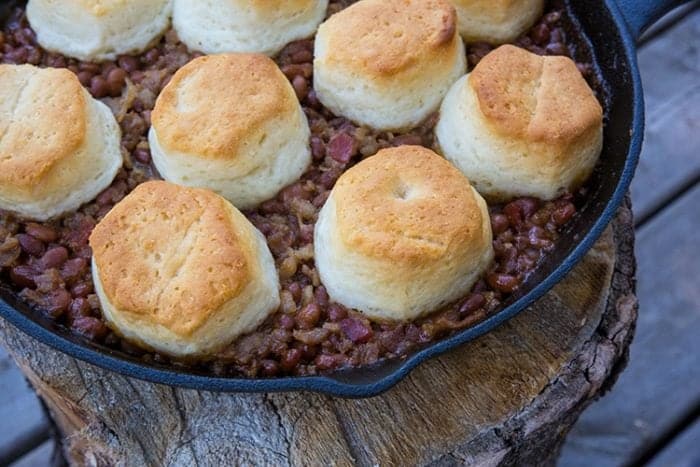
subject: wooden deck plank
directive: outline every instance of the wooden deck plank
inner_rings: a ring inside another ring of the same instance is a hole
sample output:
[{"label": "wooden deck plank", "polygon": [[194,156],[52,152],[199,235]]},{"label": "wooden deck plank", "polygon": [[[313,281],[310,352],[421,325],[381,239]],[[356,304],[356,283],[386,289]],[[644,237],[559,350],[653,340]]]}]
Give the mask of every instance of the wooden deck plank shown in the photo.
[{"label": "wooden deck plank", "polygon": [[54,446],[53,441],[46,441],[38,447],[15,462],[10,465],[10,467],[46,467],[50,465]]},{"label": "wooden deck plank", "polygon": [[649,462],[648,467],[665,467],[669,466],[680,467],[696,467],[700,466],[700,420],[697,420],[694,424],[689,427],[666,448]]},{"label": "wooden deck plank", "polygon": [[630,363],[612,392],[587,410],[574,428],[564,450],[560,465],[567,467],[594,465],[600,467],[622,465],[669,430],[692,407],[700,400],[700,367],[697,363],[700,347],[697,331],[700,327],[700,290],[697,286],[697,279],[700,275],[700,263],[695,255],[689,253],[697,250],[697,229],[700,225],[700,185],[698,185],[638,232],[637,244],[640,311],[636,338],[632,345]]},{"label": "wooden deck plank", "polygon": [[674,27],[659,36],[640,50],[639,61],[645,92],[647,115],[647,127],[645,135],[645,144],[636,177],[632,187],[633,205],[637,219],[644,219],[672,197],[677,190],[700,176],[700,10],[696,10]]},{"label": "wooden deck plank", "polygon": [[39,437],[47,431],[47,423],[37,397],[11,359],[4,350],[0,348],[0,396],[0,465],[4,465],[24,449],[31,449],[31,439]]}]

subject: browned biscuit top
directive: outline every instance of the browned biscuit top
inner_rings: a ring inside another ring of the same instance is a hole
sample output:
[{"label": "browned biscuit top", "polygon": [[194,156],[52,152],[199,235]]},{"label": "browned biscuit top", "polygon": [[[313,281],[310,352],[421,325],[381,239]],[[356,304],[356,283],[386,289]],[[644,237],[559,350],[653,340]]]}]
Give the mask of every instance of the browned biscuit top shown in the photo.
[{"label": "browned biscuit top", "polygon": [[467,83],[475,92],[481,111],[489,124],[501,134],[530,141],[564,145],[569,144],[597,130],[602,123],[603,111],[599,102],[572,60],[561,56],[539,56],[512,45],[504,45],[485,56],[472,72]]},{"label": "browned biscuit top", "polygon": [[388,259],[403,264],[418,264],[428,261],[439,260],[471,243],[471,239],[482,234],[484,220],[473,190],[465,176],[447,161],[430,150],[419,146],[401,146],[396,148],[386,149],[356,165],[341,176],[333,190],[340,239],[351,249],[371,257]]},{"label": "browned biscuit top", "polygon": [[21,191],[30,191],[38,186],[41,180],[61,161],[73,155],[84,143],[86,137],[88,104],[85,92],[75,74],[66,69],[40,68],[29,65],[0,65],[0,161],[0,184]]},{"label": "browned biscuit top", "polygon": [[254,253],[254,246],[248,244],[235,224],[231,214],[232,207],[221,197],[208,190],[188,188],[161,181],[152,181],[140,185],[112,209],[93,231],[90,241],[103,290],[115,310],[164,327],[181,336],[190,336],[226,303],[239,295],[249,282],[252,274],[248,260]]}]

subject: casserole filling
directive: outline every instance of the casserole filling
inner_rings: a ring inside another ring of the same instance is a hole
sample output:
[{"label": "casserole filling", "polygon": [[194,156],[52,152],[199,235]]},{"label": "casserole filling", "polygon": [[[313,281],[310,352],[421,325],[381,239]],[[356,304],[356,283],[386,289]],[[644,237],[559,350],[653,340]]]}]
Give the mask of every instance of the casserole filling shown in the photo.
[{"label": "casserole filling", "polygon": [[[312,244],[315,219],[336,180],[346,169],[383,148],[405,144],[419,144],[433,149],[436,114],[406,133],[377,132],[331,114],[319,102],[312,87],[313,39],[289,43],[275,59],[300,99],[310,125],[313,162],[302,178],[246,216],[265,236],[276,262],[282,287],[280,308],[260,328],[233,343],[209,362],[182,362],[142,350],[117,336],[105,325],[91,278],[88,238],[94,226],[109,210],[138,184],[159,177],[152,165],[147,138],[151,113],[156,97],[175,71],[199,54],[189,52],[171,29],[155,47],[138,56],[121,56],[117,60],[99,64],[85,63],[40,49],[21,9],[16,9],[1,28],[0,45],[3,63],[29,63],[41,66],[66,67],[76,73],[84,87],[111,107],[121,126],[125,164],[112,185],[90,203],[61,218],[45,223],[30,222],[0,211],[0,279],[30,305],[90,341],[154,362],[192,367],[221,376],[270,376],[315,374],[344,367],[369,365],[386,358],[402,358],[422,346],[476,323],[498,310],[556,245],[560,235],[585,200],[586,188],[547,202],[531,198],[516,199],[507,204],[490,206],[496,256],[494,264],[468,295],[448,307],[415,322],[372,323],[361,314],[330,301],[315,269]],[[515,43],[537,54],[570,55],[593,88],[601,90],[586,50],[578,46],[577,34],[559,5],[550,5],[542,19]],[[488,43],[467,44],[467,56],[470,69],[493,48]],[[331,1],[329,15],[353,2]]]}]

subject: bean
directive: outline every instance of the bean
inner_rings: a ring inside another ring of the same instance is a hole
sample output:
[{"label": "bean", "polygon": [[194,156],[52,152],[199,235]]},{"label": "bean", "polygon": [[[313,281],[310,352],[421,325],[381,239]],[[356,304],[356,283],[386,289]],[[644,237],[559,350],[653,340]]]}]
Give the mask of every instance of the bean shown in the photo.
[{"label": "bean", "polygon": [[70,305],[72,298],[70,293],[63,289],[54,289],[46,298],[46,306],[45,311],[52,317],[56,318],[64,314]]},{"label": "bean", "polygon": [[138,147],[132,152],[132,156],[138,161],[144,164],[150,164],[151,160],[151,154],[149,149],[145,148]]},{"label": "bean", "polygon": [[309,86],[308,85],[307,79],[300,75],[296,75],[292,81],[292,85],[298,98],[300,101],[305,99],[308,93]]},{"label": "bean", "polygon": [[67,249],[63,246],[59,246],[48,249],[41,258],[40,261],[44,268],[49,269],[54,268],[58,268],[64,264],[68,259],[69,254]]},{"label": "bean", "polygon": [[21,64],[26,63],[28,55],[28,50],[24,47],[18,47],[4,53],[4,58],[8,61],[15,64]]},{"label": "bean", "polygon": [[518,287],[520,283],[519,279],[515,276],[507,274],[491,273],[487,275],[486,279],[489,285],[494,289],[501,292],[506,293],[511,293],[515,291]]},{"label": "bean", "polygon": [[[100,320],[96,318],[88,316],[79,316],[71,324],[71,329],[91,340],[96,340],[107,335],[108,330],[104,323]],[[124,344],[126,341],[122,341]]]},{"label": "bean", "polygon": [[296,320],[296,324],[298,328],[303,329],[310,329],[314,327],[318,322],[321,316],[321,310],[317,303],[311,302],[303,308],[297,313]]},{"label": "bean", "polygon": [[78,282],[71,290],[71,292],[74,297],[82,297],[84,298],[93,293],[94,289],[93,285],[89,282]]},{"label": "bean", "polygon": [[474,312],[481,308],[485,305],[486,301],[485,297],[480,293],[472,293],[462,304],[459,309],[459,314],[464,315],[469,314]]},{"label": "bean", "polygon": [[69,260],[65,261],[61,270],[61,276],[64,281],[68,283],[73,283],[80,278],[87,268],[87,261],[82,258],[74,258]]},{"label": "bean", "polygon": [[278,363],[273,360],[266,359],[261,362],[261,371],[264,376],[272,377],[278,374],[280,369]]},{"label": "bean", "polygon": [[493,234],[496,235],[500,234],[506,231],[509,226],[509,222],[508,217],[502,214],[495,214],[491,216],[491,223]]},{"label": "bean", "polygon": [[100,75],[92,77],[90,81],[90,91],[92,95],[96,98],[102,98],[107,96],[110,91],[109,86],[105,78]]},{"label": "bean", "polygon": [[41,241],[46,243],[50,243],[55,242],[58,238],[58,234],[55,229],[49,226],[41,224],[35,223],[28,223],[25,227],[25,232],[35,238]]},{"label": "bean", "polygon": [[552,219],[557,226],[560,227],[564,225],[572,218],[576,211],[575,207],[572,203],[568,203],[564,205],[557,207],[552,214]]},{"label": "bean", "polygon": [[69,322],[71,322],[79,317],[89,316],[90,310],[90,306],[87,300],[81,296],[77,298],[73,299],[67,311],[68,313],[68,318]]},{"label": "bean", "polygon": [[283,370],[289,372],[295,369],[300,362],[302,357],[302,350],[295,348],[293,348],[286,351],[281,360],[281,366]]},{"label": "bean", "polygon": [[93,75],[101,73],[102,69],[100,65],[96,63],[88,62],[81,62],[77,65],[81,71],[87,71],[93,74]]},{"label": "bean", "polygon": [[138,60],[131,56],[126,55],[118,57],[118,66],[122,69],[128,73],[131,73],[139,69],[140,65]]},{"label": "bean", "polygon": [[33,256],[38,257],[42,256],[45,251],[45,246],[43,242],[32,236],[28,234],[18,234],[16,237],[19,242],[21,247],[24,252]]},{"label": "bean", "polygon": [[120,68],[113,68],[108,74],[106,78],[107,83],[109,90],[110,95],[113,97],[117,97],[121,94],[122,90],[125,85],[125,80],[127,75],[126,71]]},{"label": "bean", "polygon": [[347,310],[339,304],[331,303],[328,307],[327,312],[329,320],[333,322],[339,322],[347,317]]},{"label": "bean", "polygon": [[34,278],[39,274],[33,267],[26,265],[18,265],[10,270],[10,279],[16,286],[24,288],[35,288],[36,284]]},{"label": "bean", "polygon": [[531,32],[530,36],[534,42],[540,45],[545,44],[549,41],[550,37],[550,30],[546,23],[541,23],[535,27]]}]

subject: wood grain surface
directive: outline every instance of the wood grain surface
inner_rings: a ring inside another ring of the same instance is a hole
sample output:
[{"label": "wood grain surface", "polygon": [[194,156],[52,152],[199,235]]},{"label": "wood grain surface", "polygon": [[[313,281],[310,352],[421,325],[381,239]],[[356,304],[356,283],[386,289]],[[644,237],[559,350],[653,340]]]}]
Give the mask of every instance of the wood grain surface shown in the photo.
[{"label": "wood grain surface", "polygon": [[305,393],[249,395],[218,394],[160,386],[117,375],[75,360],[38,343],[4,323],[0,323],[0,338],[51,409],[66,438],[65,453],[75,464],[178,465],[216,465],[228,463],[255,465],[448,465],[456,464],[525,465],[551,464],[567,430],[587,403],[611,383],[624,361],[636,316],[636,300],[633,294],[634,273],[632,215],[627,207],[621,209],[613,229],[609,229],[582,263],[565,280],[537,304],[492,333],[442,357],[423,364],[395,388],[378,397],[364,400],[345,400]]}]

